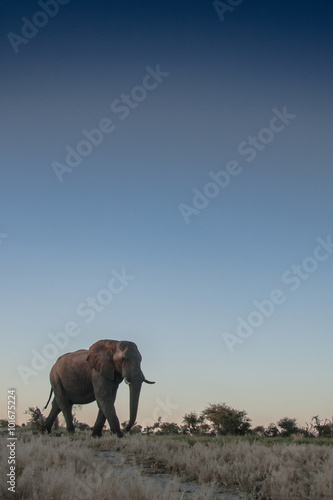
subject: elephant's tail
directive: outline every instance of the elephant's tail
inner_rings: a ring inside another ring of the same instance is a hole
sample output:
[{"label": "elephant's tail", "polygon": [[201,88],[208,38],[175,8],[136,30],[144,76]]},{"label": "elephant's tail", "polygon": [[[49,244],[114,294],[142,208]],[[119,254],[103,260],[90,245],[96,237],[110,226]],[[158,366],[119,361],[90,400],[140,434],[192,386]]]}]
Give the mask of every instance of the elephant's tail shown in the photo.
[{"label": "elephant's tail", "polygon": [[46,409],[49,403],[53,392],[53,388],[51,387],[50,395],[48,400],[44,408],[42,409],[44,410]]}]

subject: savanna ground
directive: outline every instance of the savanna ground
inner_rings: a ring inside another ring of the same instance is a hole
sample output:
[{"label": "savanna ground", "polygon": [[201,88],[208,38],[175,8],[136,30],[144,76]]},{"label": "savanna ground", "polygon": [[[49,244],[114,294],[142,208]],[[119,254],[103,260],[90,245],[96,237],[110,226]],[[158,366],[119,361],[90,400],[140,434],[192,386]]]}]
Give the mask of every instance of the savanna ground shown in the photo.
[{"label": "savanna ground", "polygon": [[0,460],[2,476],[0,487],[0,498],[6,499],[15,498],[27,500],[169,500],[181,499],[208,500],[222,499],[227,500],[250,499],[273,500],[333,499],[333,439],[267,438],[226,436],[222,437],[158,436],[128,435],[122,439],[112,436],[107,432],[99,439],[91,438],[88,431],[78,431],[72,436],[56,430],[50,437],[25,430],[18,430],[16,446],[16,495],[7,490],[6,477],[9,468],[8,463],[7,433],[1,436],[1,455]]}]

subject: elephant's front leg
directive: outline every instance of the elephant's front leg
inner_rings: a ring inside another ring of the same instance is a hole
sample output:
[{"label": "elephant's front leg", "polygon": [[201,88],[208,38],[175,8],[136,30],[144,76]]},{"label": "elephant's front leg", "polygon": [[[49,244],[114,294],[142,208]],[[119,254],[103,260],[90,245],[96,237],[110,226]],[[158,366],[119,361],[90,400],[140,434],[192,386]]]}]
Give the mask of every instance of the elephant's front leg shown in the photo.
[{"label": "elephant's front leg", "polygon": [[106,418],[104,414],[100,408],[99,409],[99,410],[97,418],[93,428],[92,435],[94,437],[99,437],[102,435],[102,431],[106,420]]},{"label": "elephant's front leg", "polygon": [[108,396],[101,399],[97,397],[97,401],[100,408],[108,421],[110,426],[110,430],[114,433],[119,437],[123,437],[123,434],[120,428],[119,420],[116,414],[114,403],[112,396]]},{"label": "elephant's front leg", "polygon": [[[100,408],[99,409],[99,410],[97,418],[93,428],[92,435],[94,437],[100,437],[102,436],[102,432],[106,419],[105,415],[104,414]],[[112,388],[113,404],[115,403],[116,396],[118,388],[118,386],[115,382]]]},{"label": "elephant's front leg", "polygon": [[117,390],[119,384],[115,382],[100,376],[100,374],[94,370],[95,373],[93,374],[92,381],[94,389],[94,393],[99,407],[108,421],[110,426],[111,431],[119,437],[123,436],[120,426],[118,418],[115,410],[114,403]]}]

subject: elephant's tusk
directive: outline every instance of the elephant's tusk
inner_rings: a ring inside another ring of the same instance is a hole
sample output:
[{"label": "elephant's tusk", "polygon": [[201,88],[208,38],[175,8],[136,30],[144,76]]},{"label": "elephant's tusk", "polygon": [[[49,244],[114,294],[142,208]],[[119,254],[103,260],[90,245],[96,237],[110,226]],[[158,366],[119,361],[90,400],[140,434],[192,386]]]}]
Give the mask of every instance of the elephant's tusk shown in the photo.
[{"label": "elephant's tusk", "polygon": [[124,380],[126,384],[130,385],[130,382],[126,379],[128,378],[124,377]]},{"label": "elephant's tusk", "polygon": [[145,378],[144,379],[143,381],[148,384],[155,384],[155,382],[154,381],[150,381]]}]

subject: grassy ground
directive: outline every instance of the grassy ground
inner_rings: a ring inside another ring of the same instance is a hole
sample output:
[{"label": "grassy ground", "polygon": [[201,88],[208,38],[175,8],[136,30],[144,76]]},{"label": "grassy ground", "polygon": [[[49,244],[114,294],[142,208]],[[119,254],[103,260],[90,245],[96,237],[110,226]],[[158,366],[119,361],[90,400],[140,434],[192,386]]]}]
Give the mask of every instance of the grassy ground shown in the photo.
[{"label": "grassy ground", "polygon": [[[175,440],[185,441],[191,445],[197,443],[208,444],[212,443],[221,444],[240,442],[245,442],[261,444],[270,447],[274,446],[277,444],[285,445],[296,444],[311,444],[319,446],[325,445],[326,446],[333,446],[333,438],[307,438],[297,435],[289,437],[277,437],[273,438],[250,435],[243,436],[233,436],[231,435],[218,437],[202,436],[191,436],[177,435],[169,436],[168,439],[171,438]],[[166,436],[155,436],[158,438],[166,438]]]},{"label": "grassy ground", "polygon": [[[229,436],[219,438],[175,436],[129,436],[119,439],[106,433],[101,439],[92,439],[87,432],[77,432],[73,437],[67,434],[46,436],[17,431],[16,456],[16,498],[27,500],[88,500],[97,498],[101,500],[169,500],[190,498],[194,500],[207,500],[224,497],[216,495],[217,488],[235,489],[244,493],[243,498],[266,500],[333,500],[333,439],[236,438]],[[6,436],[2,436],[0,442],[1,457],[0,461],[3,479],[9,468],[7,462],[8,452]],[[195,486],[190,495],[183,492],[179,486],[180,478],[193,481]],[[13,498],[13,494],[7,490],[6,479],[0,483],[0,498]],[[152,475],[163,472],[169,475],[163,485],[153,480]],[[115,457],[121,459],[117,465],[114,461]],[[108,455],[113,461],[105,460]]]}]

